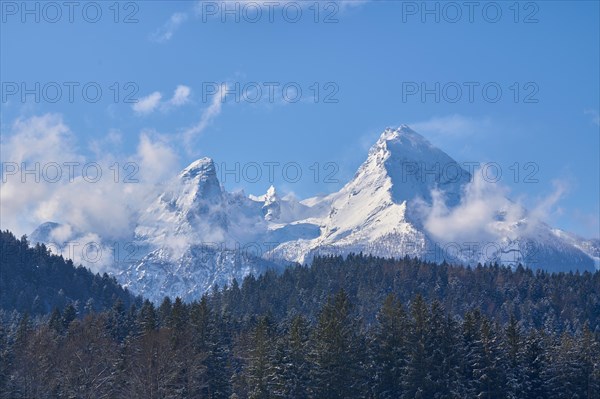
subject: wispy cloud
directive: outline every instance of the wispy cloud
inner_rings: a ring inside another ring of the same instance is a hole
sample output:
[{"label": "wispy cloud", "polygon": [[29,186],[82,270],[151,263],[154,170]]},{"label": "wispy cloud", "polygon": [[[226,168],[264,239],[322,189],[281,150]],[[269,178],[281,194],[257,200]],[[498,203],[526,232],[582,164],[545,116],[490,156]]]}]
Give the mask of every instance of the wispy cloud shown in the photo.
[{"label": "wispy cloud", "polygon": [[599,126],[600,126],[600,115],[598,111],[597,110],[587,109],[589,110],[585,110],[584,113],[591,116],[591,120],[594,125]]},{"label": "wispy cloud", "polygon": [[[150,35],[150,40],[159,43],[165,43],[171,40],[176,32],[189,18],[189,13],[194,17],[201,17],[204,19],[217,19],[221,18],[226,9],[229,10],[246,6],[255,8],[260,6],[262,15],[275,8],[285,7],[292,3],[306,9],[314,7],[314,3],[301,0],[281,0],[277,1],[267,0],[229,0],[213,1],[197,0],[188,12],[177,12],[171,15],[165,23]],[[374,0],[333,0],[328,2],[323,3],[328,12],[334,12],[330,16],[335,18],[335,9],[330,8],[330,4],[338,7],[337,9],[340,13],[353,8],[357,8]]]},{"label": "wispy cloud", "polygon": [[547,195],[534,206],[529,213],[530,217],[538,221],[549,221],[554,216],[559,216],[563,213],[563,209],[558,206],[559,203],[569,191],[570,186],[567,180],[556,179],[552,181],[553,189],[551,193]]},{"label": "wispy cloud", "polygon": [[160,92],[156,91],[149,95],[140,99],[139,99],[137,103],[133,104],[132,109],[138,114],[144,115],[149,114],[156,110],[160,103],[162,96]]},{"label": "wispy cloud", "polygon": [[202,111],[200,119],[198,123],[184,131],[183,136],[184,142],[186,143],[186,147],[199,135],[203,132],[213,119],[217,117],[221,113],[222,109],[223,101],[222,97],[223,93],[227,91],[227,85],[221,85],[218,91],[213,96],[210,105]]},{"label": "wispy cloud", "polygon": [[178,85],[174,92],[173,97],[169,100],[169,104],[175,106],[180,106],[185,104],[189,102],[189,98],[190,96],[191,90],[188,86],[182,85]]},{"label": "wispy cloud", "polygon": [[173,36],[176,31],[188,18],[187,13],[181,12],[173,13],[168,20],[150,36],[151,40],[160,43],[164,43],[170,40]]},{"label": "wispy cloud", "polygon": [[147,115],[157,110],[167,111],[175,107],[180,107],[190,102],[191,89],[187,86],[183,85],[178,85],[175,90],[172,97],[168,100],[160,102],[163,98],[162,93],[156,91],[147,96],[142,98],[136,103],[132,107],[135,113],[139,115]]},{"label": "wispy cloud", "polygon": [[362,6],[367,3],[371,2],[373,0],[338,0],[334,2],[337,3],[339,7],[340,11],[344,11],[348,9],[355,8]]}]

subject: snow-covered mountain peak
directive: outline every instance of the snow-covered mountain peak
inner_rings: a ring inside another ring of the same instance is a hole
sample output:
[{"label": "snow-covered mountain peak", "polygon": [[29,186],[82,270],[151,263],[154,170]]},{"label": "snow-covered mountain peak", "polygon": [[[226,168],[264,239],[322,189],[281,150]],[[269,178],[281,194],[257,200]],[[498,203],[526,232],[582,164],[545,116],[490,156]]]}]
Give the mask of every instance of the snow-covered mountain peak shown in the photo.
[{"label": "snow-covered mountain peak", "polygon": [[276,190],[274,186],[272,184],[267,191],[266,193],[265,200],[269,199],[276,200]]},{"label": "snow-covered mountain peak", "polygon": [[221,186],[217,176],[217,171],[214,162],[211,158],[205,157],[193,162],[180,172],[177,184],[199,186],[199,191],[212,192],[220,195],[221,191]]},{"label": "snow-covered mountain peak", "polygon": [[409,126],[403,124],[396,128],[387,127],[384,131],[375,145],[382,145],[388,143],[399,143],[405,145],[410,145],[414,147],[421,146],[433,148],[433,145],[424,137],[410,128]]},{"label": "snow-covered mountain peak", "polygon": [[153,245],[164,244],[168,237],[183,237],[190,241],[205,241],[209,238],[215,241],[221,240],[227,230],[228,221],[226,213],[226,195],[217,177],[216,168],[212,158],[200,158],[181,171],[177,177],[169,182],[165,191],[154,200],[140,216],[135,232],[136,237],[143,242],[150,241]]},{"label": "snow-covered mountain peak", "polygon": [[207,157],[203,157],[193,162],[184,169],[179,175],[183,178],[194,178],[199,176],[202,177],[216,177],[216,168],[214,162],[211,158]]},{"label": "snow-covered mountain peak", "polygon": [[450,207],[458,203],[464,185],[472,179],[470,173],[462,168],[456,161],[406,125],[402,125],[397,129],[388,128],[381,135],[376,143],[370,148],[368,158],[361,166],[351,182],[345,187],[345,191],[357,192],[369,186],[384,190],[390,193],[392,201],[397,204],[419,198],[431,203],[431,194],[434,190],[442,192]]},{"label": "snow-covered mountain peak", "polygon": [[251,194],[247,197],[254,201],[264,203],[262,202],[267,202],[267,203],[276,201],[279,197],[276,189],[272,184],[267,190],[265,194],[256,196]]},{"label": "snow-covered mountain peak", "polygon": [[265,220],[270,221],[274,221],[279,219],[281,215],[281,206],[274,187],[275,186],[271,185],[268,190],[264,197],[264,204],[262,208],[263,210]]},{"label": "snow-covered mountain peak", "polygon": [[429,142],[426,138],[411,129],[406,125],[402,125],[396,129],[386,129],[381,135],[379,139],[371,149],[370,153],[376,153],[382,150],[387,153],[387,156],[399,160],[406,162],[428,163],[441,162],[455,162],[452,158]]},{"label": "snow-covered mountain peak", "polygon": [[40,242],[47,243],[54,242],[54,238],[52,234],[57,228],[62,227],[60,223],[49,221],[50,222],[45,222],[40,225],[30,234],[29,239],[33,242]]},{"label": "snow-covered mountain peak", "polygon": [[178,193],[178,203],[187,207],[191,207],[199,202],[220,203],[223,201],[223,190],[217,176],[215,164],[211,158],[205,157],[197,160],[193,162],[187,167],[180,172],[179,177],[174,183],[175,189]]}]

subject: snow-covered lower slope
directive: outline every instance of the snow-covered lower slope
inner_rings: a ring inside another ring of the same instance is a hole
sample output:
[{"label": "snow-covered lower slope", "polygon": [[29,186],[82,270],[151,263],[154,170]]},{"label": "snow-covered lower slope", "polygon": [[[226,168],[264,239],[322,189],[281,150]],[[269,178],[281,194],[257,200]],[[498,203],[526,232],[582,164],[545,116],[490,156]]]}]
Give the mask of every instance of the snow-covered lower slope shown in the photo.
[{"label": "snow-covered lower slope", "polygon": [[552,233],[562,241],[570,244],[586,254],[588,256],[593,259],[596,269],[600,271],[600,239],[587,239],[583,238],[571,233],[558,229],[552,229]]},{"label": "snow-covered lower slope", "polygon": [[199,300],[202,294],[216,287],[221,287],[232,284],[233,278],[242,283],[244,277],[250,274],[258,275],[268,270],[281,270],[282,266],[252,254],[252,249],[230,249],[217,245],[192,245],[180,254],[175,254],[170,249],[165,247],[154,250],[143,258],[140,262],[125,270],[117,278],[133,292],[141,293],[152,301],[159,302],[166,296],[174,297],[178,296],[187,301]]}]

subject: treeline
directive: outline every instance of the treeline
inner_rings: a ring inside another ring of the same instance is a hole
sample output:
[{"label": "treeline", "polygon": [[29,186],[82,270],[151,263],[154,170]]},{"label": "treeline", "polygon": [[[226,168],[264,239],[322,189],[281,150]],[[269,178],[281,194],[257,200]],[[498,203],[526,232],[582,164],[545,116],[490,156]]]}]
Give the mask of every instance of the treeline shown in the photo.
[{"label": "treeline", "polygon": [[512,314],[524,328],[543,329],[549,333],[580,332],[586,321],[594,331],[600,327],[600,272],[590,273],[550,273],[518,267],[514,270],[497,265],[479,266],[472,268],[431,263],[409,258],[396,260],[362,255],[350,255],[345,258],[340,256],[316,257],[311,266],[299,266],[287,268],[282,274],[268,272],[258,277],[247,276],[240,287],[236,281],[219,292],[215,290],[211,295],[214,304],[221,312],[229,312],[235,317],[244,317],[250,314],[271,314],[277,321],[294,313],[301,313],[313,321],[329,295],[343,289],[355,305],[358,315],[368,324],[372,323],[381,305],[388,294],[393,293],[403,303],[408,303],[419,293],[429,302],[438,300],[450,315],[462,317],[470,310],[476,308],[492,320],[503,324],[507,323]]},{"label": "treeline", "polygon": [[73,302],[82,311],[98,311],[110,309],[117,299],[128,306],[135,302],[141,305],[141,299],[134,296],[118,284],[114,277],[109,277],[105,272],[103,275],[95,274],[83,266],[75,266],[71,260],[52,254],[44,244],[31,246],[26,236],[18,239],[9,231],[0,231],[0,308],[6,312],[14,311],[36,315],[43,315],[49,313],[55,308],[61,309]]},{"label": "treeline", "polygon": [[6,398],[189,398],[507,398],[600,398],[600,337],[585,324],[579,333],[550,334],[540,329],[526,329],[513,317],[504,325],[489,319],[478,309],[467,311],[463,318],[451,317],[438,300],[428,304],[420,294],[403,304],[392,293],[386,297],[371,326],[364,323],[344,290],[326,299],[313,322],[300,313],[278,320],[270,315],[236,317],[215,307],[215,299],[207,296],[191,304],[167,299],[157,308],[147,300],[140,308],[125,309],[119,301],[111,311],[89,314],[79,320],[69,306],[61,315],[57,310],[43,323],[33,326],[26,315],[14,325],[3,325],[0,329],[0,398]]}]

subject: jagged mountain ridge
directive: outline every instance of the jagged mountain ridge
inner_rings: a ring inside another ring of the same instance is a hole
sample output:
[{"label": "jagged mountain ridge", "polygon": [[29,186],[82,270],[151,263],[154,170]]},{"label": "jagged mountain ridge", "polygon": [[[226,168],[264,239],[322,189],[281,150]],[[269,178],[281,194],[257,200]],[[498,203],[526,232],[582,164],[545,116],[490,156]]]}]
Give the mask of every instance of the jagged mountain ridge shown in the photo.
[{"label": "jagged mountain ridge", "polygon": [[479,248],[464,241],[447,239],[431,228],[431,218],[437,203],[446,213],[465,206],[465,199],[472,188],[473,176],[450,157],[406,125],[396,129],[386,129],[375,144],[351,181],[336,193],[299,201],[292,197],[281,197],[273,186],[262,196],[226,192],[218,180],[214,163],[210,158],[202,158],[192,163],[166,185],[164,189],[140,214],[133,236],[141,255],[135,262],[123,265],[116,275],[122,284],[155,300],[167,295],[193,299],[215,286],[227,283],[251,273],[257,274],[269,269],[280,269],[290,262],[308,262],[317,254],[344,254],[360,252],[389,257],[416,256],[438,262],[446,261],[472,264],[497,261],[509,265],[523,264],[552,271],[593,270],[598,250],[593,241],[585,241],[530,218],[527,212],[506,199],[500,203],[493,220],[487,222],[484,235],[475,235]]}]

